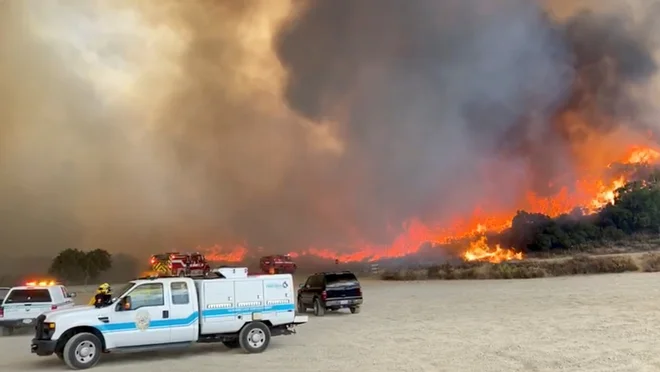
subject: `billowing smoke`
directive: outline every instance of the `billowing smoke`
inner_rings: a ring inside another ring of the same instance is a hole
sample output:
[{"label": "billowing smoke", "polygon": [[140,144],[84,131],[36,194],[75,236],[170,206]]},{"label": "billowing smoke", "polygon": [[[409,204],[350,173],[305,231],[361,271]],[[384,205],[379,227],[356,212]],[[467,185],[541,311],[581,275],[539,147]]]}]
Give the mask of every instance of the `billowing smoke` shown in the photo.
[{"label": "billowing smoke", "polygon": [[70,1],[6,0],[0,4],[0,240],[4,251],[52,252],[65,247],[99,248],[136,253],[240,241],[271,252],[297,250],[312,246],[351,249],[357,240],[387,244],[402,223],[412,218],[441,223],[479,208],[501,211],[522,207],[527,190],[548,196],[612,153],[611,144],[637,140],[651,128],[656,106],[649,93],[656,73],[653,8],[646,6],[583,12],[578,4],[567,10],[559,0],[542,5],[526,0],[424,0],[403,2],[395,0],[109,1]]}]

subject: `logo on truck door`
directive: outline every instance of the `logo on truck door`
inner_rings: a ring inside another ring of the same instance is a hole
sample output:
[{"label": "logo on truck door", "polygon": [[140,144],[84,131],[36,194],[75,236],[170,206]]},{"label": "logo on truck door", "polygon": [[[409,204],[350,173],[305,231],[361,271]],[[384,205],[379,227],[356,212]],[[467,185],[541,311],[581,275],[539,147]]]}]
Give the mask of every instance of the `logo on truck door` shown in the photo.
[{"label": "logo on truck door", "polygon": [[135,321],[137,329],[141,331],[144,331],[148,329],[150,324],[150,317],[148,312],[146,311],[137,311]]},{"label": "logo on truck door", "polygon": [[281,284],[270,282],[271,283],[266,283],[266,287],[269,288],[278,288],[283,287],[281,288],[286,288],[288,287],[288,283],[285,281]]}]

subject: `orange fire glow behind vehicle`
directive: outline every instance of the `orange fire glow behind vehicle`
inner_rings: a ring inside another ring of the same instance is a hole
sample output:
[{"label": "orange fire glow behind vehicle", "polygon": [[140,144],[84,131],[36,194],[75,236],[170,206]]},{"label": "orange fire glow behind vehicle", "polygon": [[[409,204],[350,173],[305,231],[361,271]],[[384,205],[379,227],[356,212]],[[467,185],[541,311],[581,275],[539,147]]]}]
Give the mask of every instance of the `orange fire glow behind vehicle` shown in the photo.
[{"label": "orange fire glow behind vehicle", "polygon": [[[288,253],[293,259],[305,255],[343,262],[376,261],[380,259],[401,257],[415,253],[425,244],[444,245],[462,241],[466,242],[462,251],[453,253],[467,261],[481,261],[497,263],[509,260],[523,260],[523,253],[501,247],[488,245],[485,232],[499,232],[511,226],[512,219],[518,210],[544,214],[553,217],[569,212],[577,207],[582,207],[586,213],[595,213],[604,206],[614,201],[616,190],[624,185],[629,179],[630,173],[624,169],[618,171],[614,169],[614,163],[626,165],[654,164],[660,160],[660,150],[647,147],[632,147],[602,167],[590,165],[590,172],[585,172],[585,177],[578,182],[572,190],[564,186],[553,197],[540,197],[530,192],[523,196],[519,208],[504,210],[496,210],[486,211],[478,209],[468,216],[434,224],[428,224],[416,219],[408,221],[399,235],[388,245],[376,245],[365,242],[357,242],[352,245],[357,249],[352,253],[340,253],[336,250],[313,247]],[[249,250],[243,245],[223,247],[217,245],[205,250],[208,258],[213,261],[236,262],[244,261]]]}]

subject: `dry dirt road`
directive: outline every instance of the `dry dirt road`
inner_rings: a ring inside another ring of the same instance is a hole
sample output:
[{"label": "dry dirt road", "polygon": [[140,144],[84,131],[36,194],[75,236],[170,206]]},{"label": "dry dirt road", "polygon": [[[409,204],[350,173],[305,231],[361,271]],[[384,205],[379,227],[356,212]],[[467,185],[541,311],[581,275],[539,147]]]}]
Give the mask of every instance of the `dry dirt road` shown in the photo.
[{"label": "dry dirt road", "polygon": [[[523,371],[628,371],[633,372],[660,371],[660,275],[632,274],[503,281],[397,282],[364,281],[365,303],[361,314],[331,313],[322,318],[314,318],[310,313],[310,323],[301,327],[298,335],[274,338],[268,351],[259,355],[246,355],[219,345],[199,345],[185,350],[104,356],[94,371],[211,371],[226,370],[323,372],[374,371],[450,371],[454,372]],[[37,357],[29,353],[30,334],[0,338],[0,371],[61,371],[66,369],[56,357],[48,358]]]}]

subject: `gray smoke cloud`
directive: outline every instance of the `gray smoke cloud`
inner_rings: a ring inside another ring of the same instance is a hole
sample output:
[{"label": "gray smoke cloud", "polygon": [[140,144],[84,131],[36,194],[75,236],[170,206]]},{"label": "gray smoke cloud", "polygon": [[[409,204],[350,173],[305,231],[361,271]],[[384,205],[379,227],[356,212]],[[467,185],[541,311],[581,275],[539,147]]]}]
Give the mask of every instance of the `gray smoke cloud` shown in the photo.
[{"label": "gray smoke cloud", "polygon": [[[65,247],[99,248],[136,253],[236,242],[274,252],[329,247],[348,252],[358,240],[388,245],[401,224],[412,218],[442,224],[479,208],[501,212],[523,207],[527,190],[550,196],[562,185],[571,185],[584,165],[584,155],[596,141],[605,149],[615,135],[619,143],[639,139],[627,131],[648,125],[648,116],[657,106],[642,93],[656,73],[654,23],[625,12],[581,12],[579,5],[557,19],[547,14],[553,5],[524,1],[451,0],[403,2],[394,0],[274,1],[179,1],[51,2],[10,0],[0,3],[0,245],[9,252],[52,253]],[[641,9],[650,19],[658,7]]]},{"label": "gray smoke cloud", "polygon": [[[463,209],[474,208],[475,197],[479,203],[495,198],[497,202],[512,205],[530,188],[540,195],[552,195],[559,187],[572,184],[575,176],[558,183],[556,179],[577,165],[571,148],[591,135],[604,136],[624,119],[635,122],[640,109],[629,90],[632,85],[643,84],[657,72],[647,28],[632,24],[629,17],[586,10],[558,22],[535,2],[513,0],[498,2],[496,6],[486,1],[417,1],[403,5],[400,1],[347,1],[305,1],[301,12],[285,25],[277,42],[277,52],[290,74],[285,96],[293,109],[314,120],[342,111],[347,118],[341,130],[348,147],[344,169],[355,163],[363,165],[366,180],[356,201],[362,201],[362,220],[371,221],[390,212],[399,220],[421,215],[429,219],[445,217]],[[580,116],[582,128],[562,116],[570,112]]]}]

